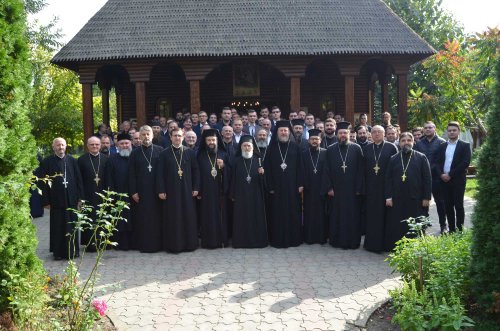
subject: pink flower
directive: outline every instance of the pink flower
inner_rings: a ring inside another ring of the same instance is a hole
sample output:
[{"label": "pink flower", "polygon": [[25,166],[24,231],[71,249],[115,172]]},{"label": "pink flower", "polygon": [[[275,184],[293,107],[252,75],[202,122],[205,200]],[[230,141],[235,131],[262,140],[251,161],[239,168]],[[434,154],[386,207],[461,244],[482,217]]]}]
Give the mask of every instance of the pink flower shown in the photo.
[{"label": "pink flower", "polygon": [[100,315],[100,316],[104,316],[107,309],[107,305],[105,301],[103,300],[99,300],[95,299],[92,303],[93,307],[97,310]]}]

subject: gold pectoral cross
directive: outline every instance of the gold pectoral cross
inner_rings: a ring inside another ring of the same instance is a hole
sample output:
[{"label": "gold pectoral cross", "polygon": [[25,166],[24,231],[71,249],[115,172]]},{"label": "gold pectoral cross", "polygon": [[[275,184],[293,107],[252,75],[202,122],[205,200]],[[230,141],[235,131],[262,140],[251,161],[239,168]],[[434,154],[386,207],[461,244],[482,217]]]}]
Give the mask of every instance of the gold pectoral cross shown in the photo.
[{"label": "gold pectoral cross", "polygon": [[347,167],[344,161],[343,164],[341,167],[342,168],[344,173],[346,172],[346,169]]},{"label": "gold pectoral cross", "polygon": [[96,174],[95,178],[94,179],[94,180],[96,184],[97,187],[99,184],[100,179],[98,175]]},{"label": "gold pectoral cross", "polygon": [[181,178],[182,180],[183,172],[181,169],[182,168],[179,168],[177,174],[178,172],[179,178]]},{"label": "gold pectoral cross", "polygon": [[378,173],[380,169],[379,165],[378,167],[378,162],[373,169],[374,169],[376,175],[378,175]]},{"label": "gold pectoral cross", "polygon": [[403,173],[402,177],[402,181],[405,182],[407,177],[405,173]]}]

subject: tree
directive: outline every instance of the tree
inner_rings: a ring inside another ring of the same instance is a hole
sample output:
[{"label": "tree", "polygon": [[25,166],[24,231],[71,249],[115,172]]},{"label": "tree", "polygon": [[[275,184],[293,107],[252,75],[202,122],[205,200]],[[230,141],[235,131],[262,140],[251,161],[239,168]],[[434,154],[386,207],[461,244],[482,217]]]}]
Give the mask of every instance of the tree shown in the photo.
[{"label": "tree", "polygon": [[[30,95],[30,77],[29,50],[26,37],[26,18],[23,0],[2,0],[0,4],[0,39],[2,43],[0,50],[0,199],[0,264],[0,280],[8,279],[8,274],[16,274],[25,277],[31,273],[43,274],[43,268],[41,262],[36,255],[37,242],[34,227],[31,221],[29,206],[29,188],[26,184],[30,181],[32,171],[36,163],[35,154],[35,143],[31,133],[27,106]],[[15,294],[7,292],[6,287],[0,286],[0,311],[8,304],[7,298]]]},{"label": "tree", "polygon": [[500,284],[500,265],[499,261],[500,251],[500,198],[500,146],[498,142],[500,138],[500,56],[496,61],[496,86],[494,91],[495,103],[487,117],[487,125],[489,133],[480,153],[478,167],[478,182],[479,190],[476,196],[476,203],[473,218],[474,227],[472,249],[471,281],[472,292],[485,312],[492,314],[496,313],[497,318],[500,313],[498,307]]}]

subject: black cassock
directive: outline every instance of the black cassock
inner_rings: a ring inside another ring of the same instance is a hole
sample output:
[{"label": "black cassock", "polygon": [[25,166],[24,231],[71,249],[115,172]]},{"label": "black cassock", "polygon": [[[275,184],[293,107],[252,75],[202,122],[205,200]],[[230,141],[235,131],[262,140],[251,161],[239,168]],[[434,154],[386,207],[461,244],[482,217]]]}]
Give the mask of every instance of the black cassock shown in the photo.
[{"label": "black cassock", "polygon": [[338,140],[337,136],[329,137],[325,135],[324,135],[321,142],[321,147],[326,149],[330,146],[338,142]]},{"label": "black cassock", "polygon": [[[384,236],[386,223],[387,211],[384,194],[385,175],[387,167],[392,155],[397,153],[397,147],[393,144],[389,142],[383,142],[378,145],[371,143],[365,146],[363,149],[365,164],[365,180],[366,226],[364,245],[365,249],[376,252],[380,252],[384,250]],[[376,174],[375,168],[377,164],[379,169]]]},{"label": "black cassock", "polygon": [[[343,145],[337,143],[331,146],[327,149],[323,180],[323,185],[322,194],[327,194],[329,190],[333,189],[334,197],[327,202],[332,204],[330,209],[329,234],[329,238],[330,244],[334,247],[349,249],[354,249],[359,247],[361,238],[360,221],[360,198],[359,194],[363,194],[363,154],[360,146],[354,143],[350,143]],[[345,173],[344,171],[342,157],[345,161]]]},{"label": "black cassock", "polygon": [[[403,152],[398,153],[391,157],[386,173],[385,180],[385,199],[392,198],[393,207],[389,209],[385,232],[385,250],[389,251],[393,249],[396,242],[403,237],[408,235],[409,228],[406,222],[401,222],[411,217],[428,216],[428,208],[422,207],[422,200],[430,200],[432,183],[430,166],[427,157],[422,153],[413,150],[406,173],[406,178],[403,182],[403,165],[407,166],[410,155]],[[401,159],[401,153],[403,153],[403,162]]]},{"label": "black cassock", "polygon": [[[108,159],[105,170],[105,187],[114,192],[126,194],[128,196],[122,198],[122,200],[128,203],[130,208],[133,208],[130,205],[128,176],[129,176],[129,157],[124,157],[119,154],[113,154]],[[126,219],[118,222],[117,227],[117,231],[112,239],[118,243],[117,249],[124,250],[134,249],[133,231],[134,225],[131,215],[131,209],[123,209],[121,216]]]},{"label": "black cassock", "polygon": [[[217,248],[227,246],[228,240],[227,210],[226,203],[230,177],[230,164],[228,156],[224,151],[217,151],[217,155],[213,154],[207,154],[206,149],[199,149],[197,157],[200,176],[200,207],[199,211],[201,246],[204,248]],[[216,164],[216,159],[222,159],[224,163],[224,167],[220,170]],[[212,165],[214,165],[217,173],[214,179],[211,173],[212,169]]]},{"label": "black cassock", "polygon": [[[43,185],[43,190],[42,203],[44,206],[50,204],[50,250],[56,258],[66,258],[78,256],[79,252],[79,245],[78,240],[72,240],[67,234],[74,234],[75,225],[71,223],[77,220],[75,213],[68,211],[68,208],[76,209],[78,205],[78,201],[83,199],[83,185],[77,161],[72,156],[67,155],[62,159],[55,155],[51,155],[42,161],[41,170],[41,177],[50,176],[61,174],[63,175],[52,178],[52,185]],[[77,233],[74,239],[79,239]],[[66,186],[62,183],[66,180]]]},{"label": "black cassock", "polygon": [[160,201],[155,191],[156,174],[158,170],[157,165],[158,158],[163,148],[159,146],[153,144],[147,147],[143,146],[132,151],[129,162],[129,193],[131,197],[134,193],[139,193],[139,201],[137,204],[137,210],[136,217],[138,248],[141,252],[156,252],[162,250],[162,245],[160,207]]},{"label": "black cassock", "polygon": [[259,157],[255,155],[250,159],[245,159],[241,156],[235,157],[232,169],[230,196],[234,201],[234,208],[232,244],[233,248],[260,248],[268,246],[267,222],[266,218],[264,182],[264,175],[258,174],[258,169],[260,164]]},{"label": "black cassock", "polygon": [[309,148],[302,152],[302,157],[304,173],[303,215],[303,220],[304,242],[308,244],[325,244],[327,237],[328,221],[325,208],[325,197],[321,193],[323,170],[326,157],[326,149],[322,148],[316,149]]},{"label": "black cassock", "polygon": [[[99,153],[95,156],[89,153],[86,153],[78,158],[78,164],[82,178],[84,193],[84,198],[85,202],[94,208],[90,216],[95,222],[98,206],[102,201],[102,200],[97,193],[101,193],[105,187],[104,184],[104,175],[106,163],[108,158],[105,154]],[[95,243],[90,241],[94,230],[88,229],[82,232],[81,235],[80,241],[82,245],[87,245],[86,250],[90,252],[95,251]]]},{"label": "black cassock", "polygon": [[[156,186],[157,193],[166,193],[167,199],[161,202],[162,206],[163,248],[166,252],[176,253],[187,251],[192,251],[198,248],[198,236],[195,201],[191,192],[200,190],[198,165],[195,152],[185,147],[177,148],[170,146],[161,153],[158,162],[158,174]],[[181,166],[182,176],[179,176],[178,162]]]},{"label": "black cassock", "polygon": [[[271,246],[278,248],[282,248],[298,246],[303,242],[302,233],[301,204],[298,188],[303,186],[303,173],[300,148],[295,142],[284,143],[273,140],[271,144],[268,148],[265,163],[265,169],[267,189],[275,193],[270,194],[271,216],[269,222],[270,242]],[[287,165],[284,171],[281,166],[284,163]],[[281,149],[281,156],[279,151],[278,145]]]},{"label": "black cassock", "polygon": [[[233,230],[232,231],[233,220],[234,206],[233,201],[228,197],[230,196],[226,195],[225,203],[226,207],[226,213],[227,233],[229,238],[231,237]],[[225,149],[226,153],[228,156],[229,166],[230,164],[231,166],[234,161],[236,150],[238,146],[234,141],[234,139],[229,143],[223,142]]]}]

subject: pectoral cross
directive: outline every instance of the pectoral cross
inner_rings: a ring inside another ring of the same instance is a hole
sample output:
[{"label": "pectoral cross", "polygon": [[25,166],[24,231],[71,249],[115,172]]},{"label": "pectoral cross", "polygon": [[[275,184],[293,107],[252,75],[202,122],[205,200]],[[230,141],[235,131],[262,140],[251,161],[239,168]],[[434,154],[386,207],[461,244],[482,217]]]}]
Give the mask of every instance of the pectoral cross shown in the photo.
[{"label": "pectoral cross", "polygon": [[149,172],[153,171],[152,170],[152,167],[150,163],[147,168],[148,168]]},{"label": "pectoral cross", "polygon": [[313,171],[315,175],[317,173],[317,169],[315,169]]},{"label": "pectoral cross", "polygon": [[378,170],[379,172],[380,168],[378,165],[378,162],[373,169],[374,169],[376,175],[378,175]]},{"label": "pectoral cross", "polygon": [[344,164],[340,167],[342,168],[344,173],[346,172],[347,165],[346,167],[345,162],[342,163]]},{"label": "pectoral cross", "polygon": [[404,183],[407,177],[405,173],[402,175],[402,180]]},{"label": "pectoral cross", "polygon": [[182,179],[183,171],[179,168],[178,172],[177,172],[180,178]]},{"label": "pectoral cross", "polygon": [[95,179],[94,177],[94,180],[96,184],[97,187],[99,184],[100,179],[96,173]]},{"label": "pectoral cross", "polygon": [[67,188],[67,184],[70,184],[66,181],[66,177],[64,177],[64,179],[62,183],[65,187],[66,188]]}]

